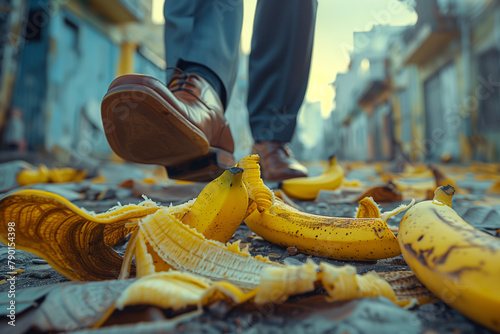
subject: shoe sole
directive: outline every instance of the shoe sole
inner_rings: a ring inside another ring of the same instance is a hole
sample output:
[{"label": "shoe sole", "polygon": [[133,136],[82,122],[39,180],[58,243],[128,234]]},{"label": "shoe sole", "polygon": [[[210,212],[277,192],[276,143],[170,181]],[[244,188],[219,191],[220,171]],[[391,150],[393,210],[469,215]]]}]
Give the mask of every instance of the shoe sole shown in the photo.
[{"label": "shoe sole", "polygon": [[234,166],[234,160],[231,153],[219,149],[211,148],[203,132],[189,122],[159,94],[147,86],[135,84],[125,84],[114,87],[108,91],[101,104],[101,113],[106,137],[111,148],[120,157],[128,161],[144,164],[159,164],[165,166],[170,178],[195,181],[209,181],[223,172],[226,167]]}]

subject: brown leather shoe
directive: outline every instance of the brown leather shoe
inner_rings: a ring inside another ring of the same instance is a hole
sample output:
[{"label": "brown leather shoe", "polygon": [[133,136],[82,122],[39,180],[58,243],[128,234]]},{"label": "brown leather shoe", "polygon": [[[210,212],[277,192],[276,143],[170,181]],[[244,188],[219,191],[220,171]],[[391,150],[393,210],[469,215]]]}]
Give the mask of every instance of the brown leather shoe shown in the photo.
[{"label": "brown leather shoe", "polygon": [[197,181],[209,181],[221,174],[225,168],[235,164],[232,154],[234,150],[234,142],[224,114],[223,106],[217,94],[206,80],[195,74],[188,74],[179,71],[173,76],[168,88],[156,79],[142,75],[126,75],[116,78],[111,84],[101,104],[101,111],[106,137],[111,147],[116,154],[128,161],[146,164],[158,164],[166,166],[170,178]]},{"label": "brown leather shoe", "polygon": [[260,155],[260,161],[262,178],[267,181],[276,182],[295,177],[307,177],[307,168],[298,162],[289,148],[287,143],[272,141],[261,141],[256,143],[255,143],[252,149],[252,153]]}]

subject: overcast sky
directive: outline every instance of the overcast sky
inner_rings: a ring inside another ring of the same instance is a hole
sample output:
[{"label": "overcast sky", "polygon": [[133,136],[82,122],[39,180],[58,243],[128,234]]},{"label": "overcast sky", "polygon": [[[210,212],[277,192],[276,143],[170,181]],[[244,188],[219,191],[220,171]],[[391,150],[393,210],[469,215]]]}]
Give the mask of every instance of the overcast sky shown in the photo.
[{"label": "overcast sky", "polygon": [[[328,115],[332,107],[331,101],[334,95],[332,88],[328,84],[334,80],[337,73],[346,71],[349,63],[348,52],[352,50],[353,31],[369,31],[373,25],[378,24],[403,25],[414,24],[417,18],[415,13],[407,7],[405,3],[397,0],[319,0],[311,72],[306,99],[313,101],[321,100],[323,116]],[[254,11],[257,0],[244,0],[244,19],[241,44],[243,52],[249,52]],[[163,22],[163,6],[164,0],[154,0],[154,10],[153,17],[156,22]]]}]

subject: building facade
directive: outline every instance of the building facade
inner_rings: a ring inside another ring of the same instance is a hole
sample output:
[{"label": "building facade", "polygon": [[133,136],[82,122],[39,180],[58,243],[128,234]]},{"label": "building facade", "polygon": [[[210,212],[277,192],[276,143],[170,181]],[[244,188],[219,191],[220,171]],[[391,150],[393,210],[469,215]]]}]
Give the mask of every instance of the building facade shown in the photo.
[{"label": "building facade", "polygon": [[[382,160],[400,157],[411,160],[444,161],[498,161],[500,157],[500,108],[499,82],[500,14],[500,5],[498,1],[488,0],[471,1],[435,0],[418,0],[415,9],[418,15],[417,24],[409,27],[374,27],[368,34],[372,38],[365,39],[364,48],[356,48],[356,32],[354,38],[355,47],[351,59],[351,66],[348,72],[338,76],[336,80],[337,93],[335,114],[345,126],[342,140],[345,159],[354,159],[352,152],[356,151],[359,160]],[[378,42],[374,35],[384,36],[385,44]],[[366,138],[358,134],[361,125]],[[379,46],[380,52],[374,52],[374,46]]]},{"label": "building facade", "polygon": [[100,116],[100,103],[111,81],[118,75],[128,72],[142,73],[165,81],[165,64],[160,55],[148,49],[149,40],[157,35],[158,29],[152,28],[151,15],[151,1],[127,0],[31,0],[27,11],[23,46],[11,104],[22,110],[27,143],[30,150],[40,150],[51,151],[55,145],[78,150],[81,155],[93,154],[97,156],[109,154],[110,150],[105,139]]}]

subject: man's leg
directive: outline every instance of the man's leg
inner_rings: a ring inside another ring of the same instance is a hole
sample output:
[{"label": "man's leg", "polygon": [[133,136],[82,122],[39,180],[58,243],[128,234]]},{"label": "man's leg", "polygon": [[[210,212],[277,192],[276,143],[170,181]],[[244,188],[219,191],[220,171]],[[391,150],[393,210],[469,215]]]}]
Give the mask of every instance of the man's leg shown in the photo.
[{"label": "man's leg", "polygon": [[249,81],[248,104],[250,124],[255,142],[254,151],[260,155],[262,159],[263,174],[267,179],[276,180],[298,176],[304,176],[305,169],[298,164],[284,144],[291,140],[296,126],[296,117],[304,98],[308,81],[312,51],[317,4],[317,0],[268,0],[258,2],[253,30],[252,47],[249,62]]},{"label": "man's leg", "polygon": [[[243,0],[216,0],[212,1],[202,0],[190,1],[167,0],[164,7],[165,23],[165,41],[167,66],[174,66],[203,76],[219,92],[223,104],[227,105],[236,76],[238,65],[238,57],[243,15]],[[167,82],[169,82],[173,73],[169,70]],[[222,87],[218,88],[217,78],[219,79]],[[200,65],[197,70],[196,65]]]}]

